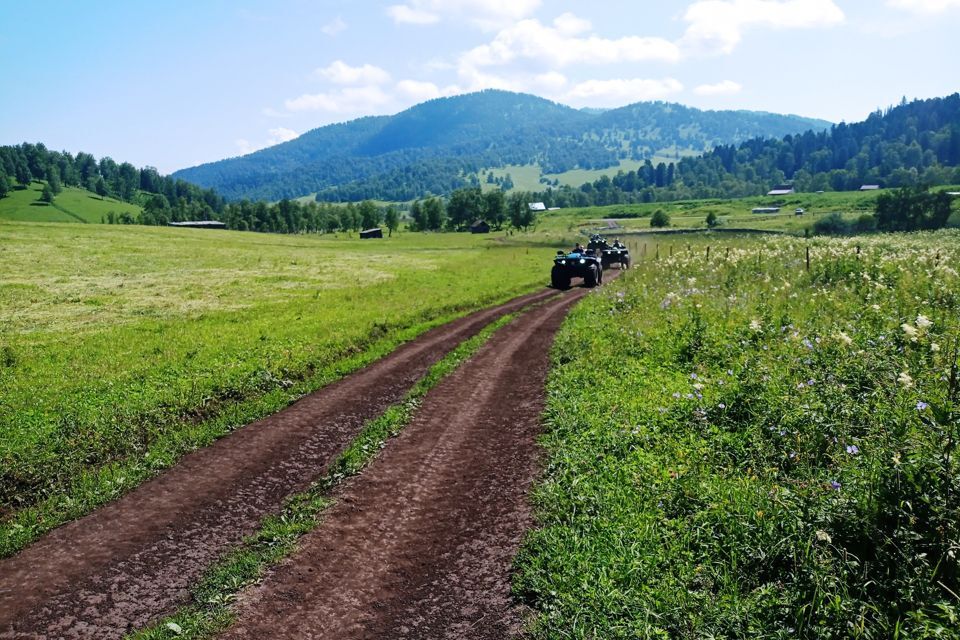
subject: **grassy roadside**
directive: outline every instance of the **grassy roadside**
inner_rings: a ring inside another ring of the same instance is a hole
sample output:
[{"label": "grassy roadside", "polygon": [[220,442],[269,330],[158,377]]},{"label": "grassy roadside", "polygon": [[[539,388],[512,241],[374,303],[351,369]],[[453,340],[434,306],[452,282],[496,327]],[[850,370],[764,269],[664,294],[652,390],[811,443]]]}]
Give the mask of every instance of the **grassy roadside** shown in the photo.
[{"label": "grassy roadside", "polygon": [[[956,638],[960,637],[960,469],[955,452],[960,429],[958,369],[960,237],[955,231],[839,240],[731,239],[729,256],[715,245],[709,262],[702,245],[642,264],[573,310],[557,337],[548,387],[545,476],[535,494],[540,528],[530,533],[516,562],[514,593],[537,612],[534,638]],[[810,271],[804,263],[805,248],[812,250]]]},{"label": "grassy roadside", "polygon": [[208,638],[227,627],[232,621],[230,606],[242,589],[256,582],[267,568],[293,552],[300,537],[318,526],[323,511],[334,502],[329,496],[331,490],[358,473],[373,460],[389,438],[398,435],[411,419],[427,393],[474,354],[499,329],[513,320],[519,314],[515,313],[503,317],[489,324],[475,336],[463,342],[429,370],[408,393],[403,401],[389,408],[380,416],[366,423],[358,436],[331,464],[326,474],[306,491],[290,498],[280,513],[265,519],[260,530],[210,569],[192,590],[193,603],[150,628],[127,636],[132,640],[155,640],[172,637],[195,639]]}]

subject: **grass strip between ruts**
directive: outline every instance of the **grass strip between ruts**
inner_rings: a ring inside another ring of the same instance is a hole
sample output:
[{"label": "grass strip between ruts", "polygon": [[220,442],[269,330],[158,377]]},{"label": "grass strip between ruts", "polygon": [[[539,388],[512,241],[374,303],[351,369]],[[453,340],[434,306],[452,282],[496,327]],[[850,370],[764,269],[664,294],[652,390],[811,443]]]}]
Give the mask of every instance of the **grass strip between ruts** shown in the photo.
[{"label": "grass strip between ruts", "polygon": [[390,407],[378,417],[367,422],[357,437],[333,462],[325,475],[305,491],[289,498],[279,513],[265,518],[259,531],[209,569],[192,591],[193,602],[153,626],[126,636],[130,640],[155,640],[163,638],[207,638],[227,627],[234,618],[229,607],[242,589],[257,582],[265,569],[292,553],[300,537],[317,527],[321,513],[335,501],[328,496],[330,490],[361,471],[385,445],[389,438],[398,435],[410,421],[427,393],[480,349],[496,331],[513,320],[523,311],[539,305],[533,304],[521,311],[504,316],[490,323],[474,336],[464,341],[428,370],[401,402]]}]

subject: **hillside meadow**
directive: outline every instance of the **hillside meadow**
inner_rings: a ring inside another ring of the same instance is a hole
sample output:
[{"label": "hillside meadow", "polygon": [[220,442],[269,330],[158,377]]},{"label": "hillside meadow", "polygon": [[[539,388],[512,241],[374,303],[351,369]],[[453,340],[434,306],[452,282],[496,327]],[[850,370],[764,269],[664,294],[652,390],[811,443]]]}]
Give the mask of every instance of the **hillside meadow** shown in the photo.
[{"label": "hillside meadow", "polygon": [[106,221],[108,214],[112,212],[119,216],[125,212],[135,217],[142,211],[138,206],[107,197],[102,198],[87,190],[74,187],[65,187],[61,193],[56,196],[52,204],[42,202],[40,198],[45,182],[33,180],[27,188],[11,190],[4,198],[0,198],[0,220],[44,222],[63,222],[100,223]]},{"label": "hillside meadow", "polygon": [[477,237],[466,234],[402,234],[379,240],[107,225],[0,223],[0,258],[5,266],[0,286],[0,486],[0,554],[8,555],[40,533],[120,494],[174,461],[183,453],[287,404],[293,399],[383,355],[424,330],[470,311],[546,285],[551,248],[510,241],[502,236]]},{"label": "hillside meadow", "polygon": [[960,274],[960,231],[838,239],[679,237],[655,261],[651,255],[573,310],[554,344],[545,423],[546,472],[534,496],[539,527],[529,534],[516,563],[515,594],[536,611],[533,638],[960,638],[960,468],[955,451],[960,433]]}]

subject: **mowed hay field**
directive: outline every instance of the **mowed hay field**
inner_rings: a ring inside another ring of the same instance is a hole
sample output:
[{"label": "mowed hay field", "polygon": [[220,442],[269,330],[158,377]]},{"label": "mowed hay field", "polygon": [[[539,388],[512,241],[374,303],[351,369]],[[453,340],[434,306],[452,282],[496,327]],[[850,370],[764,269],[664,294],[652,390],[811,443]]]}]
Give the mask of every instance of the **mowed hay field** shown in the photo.
[{"label": "mowed hay field", "polygon": [[118,216],[126,212],[135,218],[140,214],[140,207],[107,197],[102,198],[86,190],[73,187],[65,187],[62,192],[55,197],[52,205],[39,200],[45,183],[35,180],[25,189],[13,189],[0,202],[0,220],[46,222],[66,222],[99,223],[104,222],[111,211]]},{"label": "mowed hay field", "polygon": [[652,255],[573,310],[557,338],[548,388],[546,474],[535,496],[540,527],[530,534],[516,563],[515,593],[537,612],[534,638],[960,638],[960,503],[958,342],[960,333],[960,231],[894,234],[840,240],[703,236],[666,240],[657,262]]},{"label": "mowed hay field", "polygon": [[502,237],[461,234],[400,234],[388,239],[370,240],[125,226],[0,222],[0,258],[4,265],[0,301],[0,555],[8,555],[44,531],[126,491],[193,448],[288,404],[291,400],[389,352],[401,342],[453,317],[546,285],[551,249],[508,242]]}]

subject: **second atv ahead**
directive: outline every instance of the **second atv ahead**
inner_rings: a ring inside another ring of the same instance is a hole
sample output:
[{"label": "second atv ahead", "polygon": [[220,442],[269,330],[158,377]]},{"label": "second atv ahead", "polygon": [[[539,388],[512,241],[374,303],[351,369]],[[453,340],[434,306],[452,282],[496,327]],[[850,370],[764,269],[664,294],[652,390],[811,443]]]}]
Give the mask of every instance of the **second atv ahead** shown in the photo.
[{"label": "second atv ahead", "polygon": [[630,265],[630,256],[628,248],[617,241],[611,245],[602,235],[596,234],[591,237],[587,250],[592,250],[599,254],[601,258],[602,267],[606,268],[613,264],[618,264],[621,269],[628,269]]},{"label": "second atv ahead", "polygon": [[592,288],[602,283],[603,264],[601,258],[597,256],[595,251],[589,249],[582,253],[574,252],[567,254],[562,251],[557,252],[551,274],[551,283],[554,288],[563,290],[570,288],[572,278],[578,277],[583,279],[584,286]]}]

